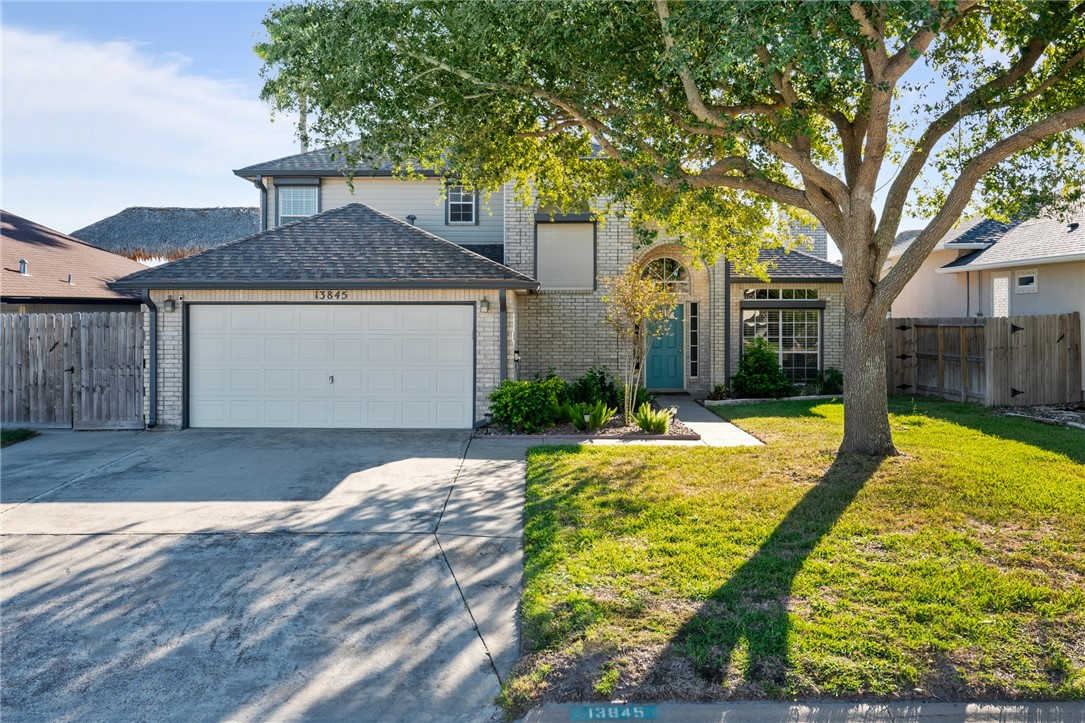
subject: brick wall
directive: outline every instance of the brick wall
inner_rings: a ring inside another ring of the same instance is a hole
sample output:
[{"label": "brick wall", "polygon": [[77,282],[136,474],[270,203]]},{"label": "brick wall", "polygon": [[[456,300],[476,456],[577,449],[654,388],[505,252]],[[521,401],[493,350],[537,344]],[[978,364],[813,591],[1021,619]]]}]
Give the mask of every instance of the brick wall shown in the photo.
[{"label": "brick wall", "polygon": [[[183,420],[183,317],[180,302],[214,301],[219,302],[286,302],[311,303],[315,297],[313,290],[185,290],[177,291],[153,290],[150,295],[158,307],[158,425],[167,428],[179,428]],[[380,303],[469,301],[476,303],[485,297],[489,302],[489,312],[483,313],[476,309],[476,390],[476,414],[479,419],[489,410],[488,394],[500,383],[500,334],[499,291],[480,290],[361,290],[352,292],[353,301]],[[164,312],[162,302],[170,295],[179,302],[175,312]],[[513,369],[511,358],[516,336],[508,336],[509,372]],[[149,359],[145,376],[145,388],[149,389]],[[148,323],[145,349],[150,349]],[[145,402],[145,416],[149,410],[149,393]],[[510,320],[516,316],[514,312],[509,314]],[[510,300],[515,294],[508,292]]]}]

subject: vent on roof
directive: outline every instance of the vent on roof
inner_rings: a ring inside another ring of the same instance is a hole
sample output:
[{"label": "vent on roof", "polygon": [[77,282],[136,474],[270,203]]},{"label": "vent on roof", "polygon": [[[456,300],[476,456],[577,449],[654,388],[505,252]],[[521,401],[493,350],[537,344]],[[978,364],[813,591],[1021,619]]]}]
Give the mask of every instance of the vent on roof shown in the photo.
[{"label": "vent on roof", "polygon": [[21,275],[28,276],[29,274],[28,267],[28,263],[26,259],[20,259],[19,266],[19,272]]},{"label": "vent on roof", "polygon": [[1069,232],[1073,232],[1077,230],[1078,229],[1080,224],[1076,222],[1069,224]]}]

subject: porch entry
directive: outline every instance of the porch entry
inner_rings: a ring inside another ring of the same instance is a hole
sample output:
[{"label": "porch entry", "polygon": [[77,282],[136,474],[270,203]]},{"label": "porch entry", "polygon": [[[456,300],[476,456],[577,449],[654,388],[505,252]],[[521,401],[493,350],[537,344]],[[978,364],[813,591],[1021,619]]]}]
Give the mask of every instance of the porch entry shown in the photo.
[{"label": "porch entry", "polygon": [[646,360],[645,385],[649,390],[679,390],[684,388],[684,346],[683,339],[684,317],[684,304],[679,304],[674,309],[665,334],[651,341]]}]

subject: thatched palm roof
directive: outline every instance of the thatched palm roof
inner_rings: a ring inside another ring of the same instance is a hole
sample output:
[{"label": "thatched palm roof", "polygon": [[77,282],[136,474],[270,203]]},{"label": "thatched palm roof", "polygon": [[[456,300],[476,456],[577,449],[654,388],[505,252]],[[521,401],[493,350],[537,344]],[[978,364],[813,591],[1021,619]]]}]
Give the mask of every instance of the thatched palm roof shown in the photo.
[{"label": "thatched palm roof", "polygon": [[75,231],[71,235],[96,247],[140,261],[163,258],[173,260],[259,232],[259,209],[254,207],[184,208],[168,207],[130,207],[117,214]]}]

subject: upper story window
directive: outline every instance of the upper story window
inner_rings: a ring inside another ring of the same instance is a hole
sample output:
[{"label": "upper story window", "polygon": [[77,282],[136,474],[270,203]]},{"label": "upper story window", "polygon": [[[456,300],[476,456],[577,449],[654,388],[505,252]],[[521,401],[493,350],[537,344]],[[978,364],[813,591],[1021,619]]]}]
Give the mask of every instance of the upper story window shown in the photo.
[{"label": "upper story window", "polygon": [[278,195],[279,225],[290,223],[318,213],[318,198],[319,186],[288,186],[278,188]]},{"label": "upper story window", "polygon": [[678,261],[672,258],[663,257],[653,260],[646,265],[643,272],[644,276],[660,284],[668,291],[674,293],[689,293],[690,289],[689,275],[685,267]]},{"label": "upper story window", "polygon": [[819,299],[819,289],[805,289],[801,288],[789,289],[769,288],[771,289],[743,289],[743,297],[748,300],[815,300]]},{"label": "upper story window", "polygon": [[543,290],[589,291],[595,288],[595,227],[593,223],[573,222],[538,222],[536,226],[536,263],[535,276]]},{"label": "upper story window", "polygon": [[477,197],[474,193],[467,190],[461,186],[449,186],[446,192],[447,196],[446,203],[446,224],[451,225],[461,224],[466,225],[477,224],[478,220]]}]

